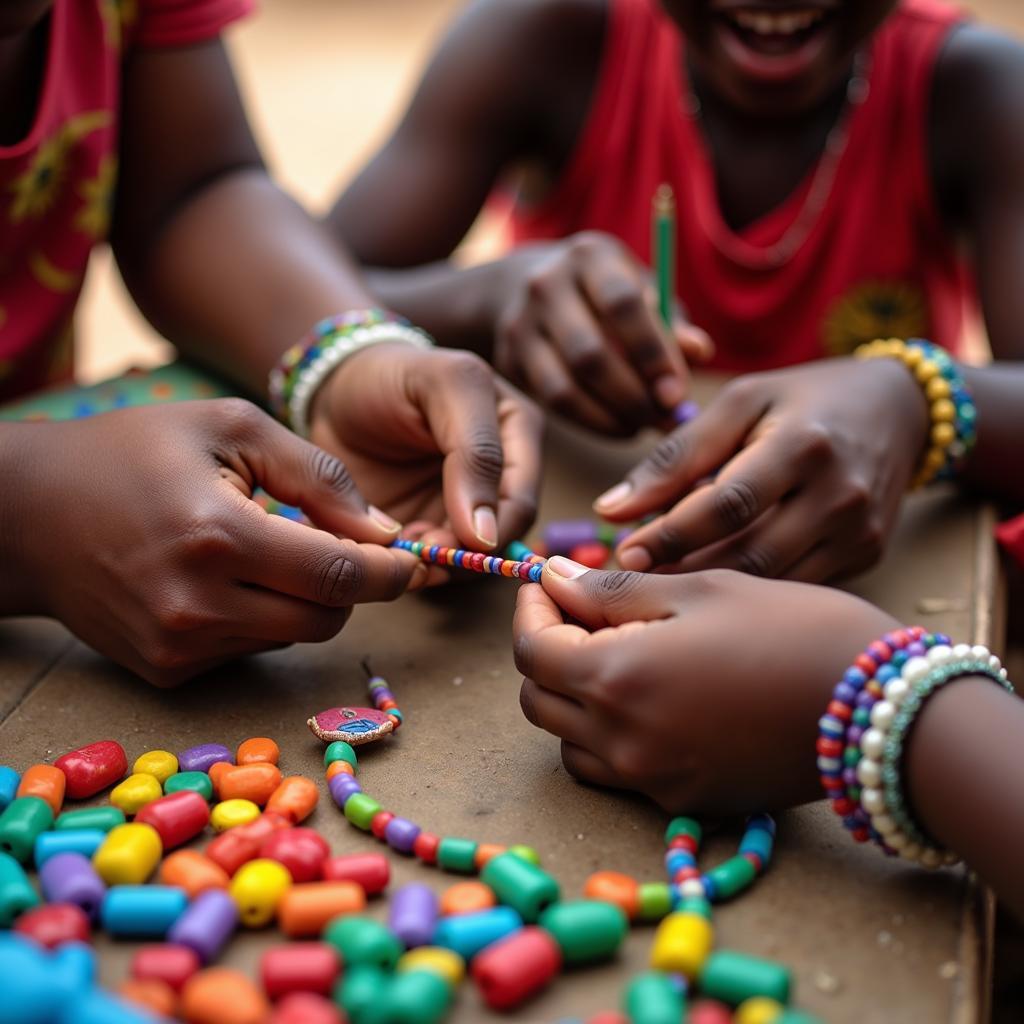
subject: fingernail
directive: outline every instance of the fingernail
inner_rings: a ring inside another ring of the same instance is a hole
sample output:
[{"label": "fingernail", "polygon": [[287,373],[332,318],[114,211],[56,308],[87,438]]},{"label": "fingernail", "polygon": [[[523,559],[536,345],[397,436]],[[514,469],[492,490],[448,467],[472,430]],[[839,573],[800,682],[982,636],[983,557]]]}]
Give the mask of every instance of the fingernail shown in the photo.
[{"label": "fingernail", "polygon": [[625,549],[618,556],[618,560],[621,566],[629,571],[644,572],[651,568],[653,560],[648,550],[641,546],[636,546]]},{"label": "fingernail", "polygon": [[473,517],[474,531],[478,539],[487,547],[494,547],[497,542],[497,526],[495,512],[491,507],[481,506],[474,510]]},{"label": "fingernail", "polygon": [[546,568],[554,575],[567,580],[575,580],[590,570],[585,566],[570,559],[562,556],[554,556],[546,561]]},{"label": "fingernail", "polygon": [[401,524],[382,510],[373,505],[369,505],[368,510],[370,517],[379,525],[389,532],[398,533],[401,528]]},{"label": "fingernail", "polygon": [[602,509],[611,509],[625,501],[632,494],[632,486],[629,482],[625,481],[614,486],[598,497],[593,504],[595,508]]},{"label": "fingernail", "polygon": [[654,382],[654,392],[661,405],[666,408],[672,408],[681,402],[685,397],[685,391],[683,383],[679,378],[673,375],[664,375]]}]

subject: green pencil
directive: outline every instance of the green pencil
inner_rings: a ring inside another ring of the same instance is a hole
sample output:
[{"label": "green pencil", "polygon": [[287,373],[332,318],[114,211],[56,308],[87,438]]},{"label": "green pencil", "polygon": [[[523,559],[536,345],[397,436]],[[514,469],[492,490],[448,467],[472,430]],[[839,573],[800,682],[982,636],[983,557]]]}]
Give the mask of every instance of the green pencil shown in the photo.
[{"label": "green pencil", "polygon": [[675,264],[675,204],[673,189],[667,183],[659,186],[655,193],[652,204],[652,250],[657,281],[659,312],[665,326],[671,328],[673,320]]}]

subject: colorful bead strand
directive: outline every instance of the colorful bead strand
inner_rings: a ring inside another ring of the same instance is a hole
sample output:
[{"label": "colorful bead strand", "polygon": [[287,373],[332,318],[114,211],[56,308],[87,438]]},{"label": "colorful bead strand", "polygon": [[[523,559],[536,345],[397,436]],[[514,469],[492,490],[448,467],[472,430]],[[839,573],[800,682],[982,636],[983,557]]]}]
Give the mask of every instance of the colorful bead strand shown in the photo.
[{"label": "colorful bead strand", "polygon": [[543,571],[543,564],[518,561],[484,554],[436,545],[427,545],[422,542],[400,539],[394,542],[392,546],[410,552],[425,562],[446,567],[456,567],[479,573],[497,575],[533,582],[539,582]]}]

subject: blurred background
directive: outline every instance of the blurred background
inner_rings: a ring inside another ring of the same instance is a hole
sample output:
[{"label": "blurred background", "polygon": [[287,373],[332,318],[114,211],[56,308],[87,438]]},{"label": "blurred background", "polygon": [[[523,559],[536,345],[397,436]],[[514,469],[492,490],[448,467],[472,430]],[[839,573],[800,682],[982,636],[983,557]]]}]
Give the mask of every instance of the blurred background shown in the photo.
[{"label": "blurred background", "polygon": [[[320,213],[386,136],[406,104],[424,65],[446,24],[466,0],[260,0],[257,13],[229,31],[228,40],[256,133],[279,180],[299,199]],[[172,354],[134,311],[123,291],[107,250],[95,253],[78,322],[78,369],[83,383],[100,380],[131,367],[165,362]],[[961,0],[961,5],[984,20],[1024,36],[1024,0]],[[466,259],[478,260],[494,249],[493,236],[483,224],[473,231],[464,249]]]}]

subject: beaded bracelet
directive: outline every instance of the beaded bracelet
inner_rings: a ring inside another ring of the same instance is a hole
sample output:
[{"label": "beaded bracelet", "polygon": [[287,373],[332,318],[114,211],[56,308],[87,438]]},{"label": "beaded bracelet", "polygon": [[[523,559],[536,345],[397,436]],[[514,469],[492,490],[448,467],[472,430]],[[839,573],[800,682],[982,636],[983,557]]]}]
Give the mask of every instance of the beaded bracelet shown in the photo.
[{"label": "beaded bracelet", "polygon": [[329,375],[353,354],[371,345],[389,342],[403,342],[421,348],[433,347],[433,340],[423,331],[414,327],[406,319],[379,309],[371,309],[348,312],[320,321],[304,339],[285,352],[269,375],[268,390],[271,407],[275,414],[301,436],[308,435],[308,409],[313,396]]},{"label": "beaded bracelet", "polygon": [[871,341],[855,350],[855,357],[860,359],[893,358],[900,360],[915,376],[929,405],[930,422],[929,447],[911,484],[913,490],[938,479],[951,479],[957,474],[976,441],[976,408],[959,370],[949,354],[939,346],[921,339],[911,339],[906,342],[896,339]]}]

